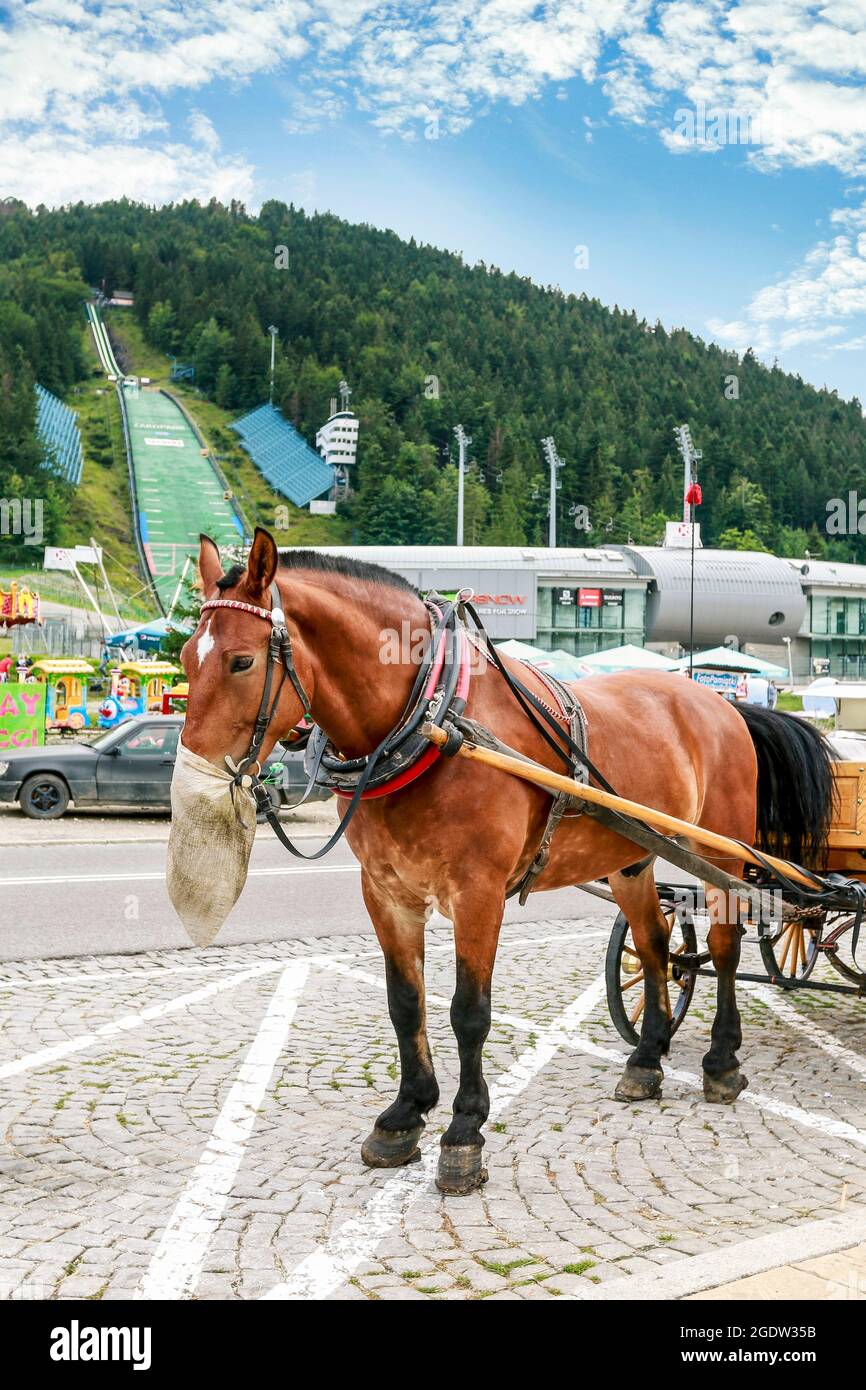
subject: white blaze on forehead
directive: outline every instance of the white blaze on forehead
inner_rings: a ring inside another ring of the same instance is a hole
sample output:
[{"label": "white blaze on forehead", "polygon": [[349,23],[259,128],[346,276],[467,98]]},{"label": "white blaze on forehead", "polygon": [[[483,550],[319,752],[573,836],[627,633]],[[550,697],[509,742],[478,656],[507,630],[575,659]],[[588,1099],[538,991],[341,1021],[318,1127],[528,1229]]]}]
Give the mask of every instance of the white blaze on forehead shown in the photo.
[{"label": "white blaze on forehead", "polygon": [[204,632],[197,642],[197,654],[200,668],[202,666],[206,657],[216,644],[210,632],[211,624],[211,620],[208,621]]}]

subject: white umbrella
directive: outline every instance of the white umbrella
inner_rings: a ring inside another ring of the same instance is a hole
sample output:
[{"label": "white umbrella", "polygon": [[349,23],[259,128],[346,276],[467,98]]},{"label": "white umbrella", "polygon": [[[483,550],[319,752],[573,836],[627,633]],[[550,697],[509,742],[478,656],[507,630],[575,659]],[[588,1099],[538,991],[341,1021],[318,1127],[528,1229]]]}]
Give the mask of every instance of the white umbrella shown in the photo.
[{"label": "white umbrella", "polygon": [[580,668],[591,673],[613,672],[629,670],[658,671],[675,671],[679,663],[656,653],[629,643],[619,647],[585,656],[579,658]]}]

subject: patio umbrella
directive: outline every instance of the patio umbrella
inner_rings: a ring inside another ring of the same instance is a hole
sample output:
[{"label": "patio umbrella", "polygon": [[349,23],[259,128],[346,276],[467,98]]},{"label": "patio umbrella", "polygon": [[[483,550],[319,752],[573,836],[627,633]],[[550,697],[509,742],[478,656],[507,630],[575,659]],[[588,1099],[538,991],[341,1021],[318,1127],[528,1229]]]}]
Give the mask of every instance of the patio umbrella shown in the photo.
[{"label": "patio umbrella", "polygon": [[675,671],[680,663],[652,651],[629,644],[578,658],[581,669],[584,674],[610,673],[629,670],[658,671]]},{"label": "patio umbrella", "polygon": [[[720,646],[692,654],[691,663],[694,668],[703,669],[720,669],[760,675],[772,680],[787,678],[788,672],[784,667],[730,648]],[[686,656],[676,663],[678,669],[688,670],[690,663],[690,656]]]}]

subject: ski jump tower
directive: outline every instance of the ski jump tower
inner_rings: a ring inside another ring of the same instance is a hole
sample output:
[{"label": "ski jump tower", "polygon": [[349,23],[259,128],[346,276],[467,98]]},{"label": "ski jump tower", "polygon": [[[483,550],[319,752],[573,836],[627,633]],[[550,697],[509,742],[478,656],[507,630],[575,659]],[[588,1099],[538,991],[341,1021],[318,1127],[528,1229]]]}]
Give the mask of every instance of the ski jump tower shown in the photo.
[{"label": "ski jump tower", "polygon": [[316,436],[316,446],[326,463],[334,468],[334,489],[332,495],[334,501],[342,500],[351,492],[350,471],[356,460],[359,419],[349,408],[350,389],[346,380],[341,380],[339,387],[340,395],[340,407],[338,411],[336,397],[331,400],[331,414]]}]

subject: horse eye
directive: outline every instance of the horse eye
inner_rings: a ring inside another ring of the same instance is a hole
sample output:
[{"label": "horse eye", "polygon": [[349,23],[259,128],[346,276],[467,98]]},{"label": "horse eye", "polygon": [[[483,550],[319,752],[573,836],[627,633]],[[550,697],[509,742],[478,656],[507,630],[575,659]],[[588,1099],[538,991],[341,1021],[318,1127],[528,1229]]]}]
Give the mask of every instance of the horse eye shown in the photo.
[{"label": "horse eye", "polygon": [[232,659],[231,666],[231,672],[235,672],[246,671],[252,667],[254,659],[250,656],[240,656]]}]

